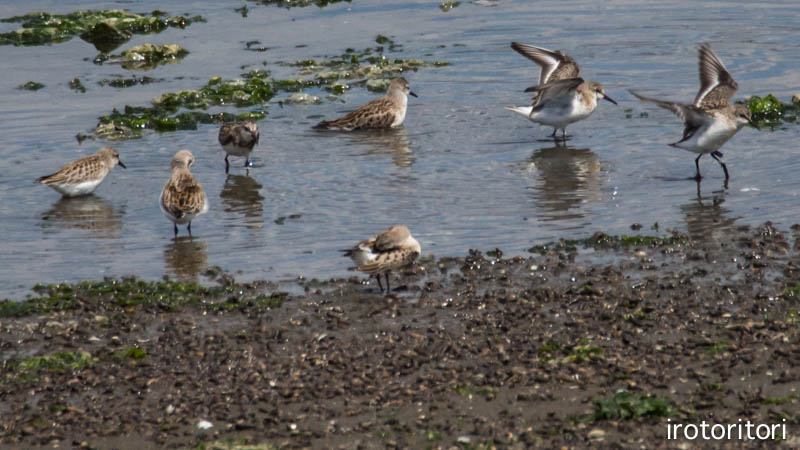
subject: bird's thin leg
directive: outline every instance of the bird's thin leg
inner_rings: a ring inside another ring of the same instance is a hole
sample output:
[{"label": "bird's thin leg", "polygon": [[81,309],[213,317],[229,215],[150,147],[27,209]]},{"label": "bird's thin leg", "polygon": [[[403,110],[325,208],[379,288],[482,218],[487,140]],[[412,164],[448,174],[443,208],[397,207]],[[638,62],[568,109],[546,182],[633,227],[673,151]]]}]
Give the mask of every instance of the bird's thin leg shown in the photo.
[{"label": "bird's thin leg", "polygon": [[191,227],[191,222],[189,222],[187,226],[188,233],[190,237],[192,236]]},{"label": "bird's thin leg", "polygon": [[554,138],[557,138],[557,128],[554,128],[554,130],[552,134],[550,136]]},{"label": "bird's thin leg", "polygon": [[249,154],[246,158],[246,161],[244,167],[250,167]]},{"label": "bird's thin leg", "polygon": [[174,224],[174,237],[177,238],[178,230],[177,224]]},{"label": "bird's thin leg", "polygon": [[228,156],[230,156],[226,154],[225,159],[225,173],[227,174],[229,171],[229,165]]},{"label": "bird's thin leg", "polygon": [[695,159],[696,169],[696,176],[695,178],[698,182],[702,178],[700,173],[699,166],[699,160],[702,156],[703,155],[702,153]]},{"label": "bird's thin leg", "polygon": [[389,272],[386,272],[385,274],[387,289],[387,294],[390,294],[391,290],[390,291],[389,278]]},{"label": "bird's thin leg", "polygon": [[725,163],[723,162],[716,156],[712,153],[711,156],[722,166],[725,176],[726,185],[729,178],[729,174]]},{"label": "bird's thin leg", "polygon": [[383,292],[383,288],[381,282],[380,274],[377,274],[376,277],[377,281],[379,285],[380,291]]},{"label": "bird's thin leg", "polygon": [[566,142],[567,139],[566,134],[566,127],[562,128],[562,140]]}]

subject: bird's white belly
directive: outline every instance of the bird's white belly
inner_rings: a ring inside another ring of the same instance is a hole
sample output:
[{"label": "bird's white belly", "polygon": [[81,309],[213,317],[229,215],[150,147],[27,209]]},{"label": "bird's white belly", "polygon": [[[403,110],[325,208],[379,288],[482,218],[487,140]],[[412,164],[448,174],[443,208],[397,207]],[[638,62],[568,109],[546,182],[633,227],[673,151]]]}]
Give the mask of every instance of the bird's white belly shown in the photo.
[{"label": "bird's white belly", "polygon": [[401,106],[394,120],[390,126],[393,128],[401,125],[404,121],[406,115],[407,107],[407,96]]},{"label": "bird's white belly", "polygon": [[572,97],[571,102],[562,104],[552,103],[544,105],[544,107],[536,111],[529,117],[532,121],[557,128],[562,128],[574,122],[584,119],[590,115],[595,110],[582,102],[582,97],[579,93]]},{"label": "bird's white belly", "polygon": [[85,195],[92,193],[103,180],[102,178],[100,179],[68,184],[51,184],[50,186],[63,195],[70,197]]},{"label": "bird's white belly", "polygon": [[676,147],[695,153],[702,154],[711,153],[717,150],[738,131],[735,127],[726,126],[723,121],[715,120],[708,125],[700,129],[688,140],[684,142],[676,144]]}]

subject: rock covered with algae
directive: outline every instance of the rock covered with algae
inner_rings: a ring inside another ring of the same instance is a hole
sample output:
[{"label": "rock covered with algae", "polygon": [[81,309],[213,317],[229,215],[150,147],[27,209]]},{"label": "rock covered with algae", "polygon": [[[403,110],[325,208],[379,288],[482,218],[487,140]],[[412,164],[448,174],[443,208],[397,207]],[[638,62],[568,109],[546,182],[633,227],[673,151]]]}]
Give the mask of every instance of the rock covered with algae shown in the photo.
[{"label": "rock covered with algae", "polygon": [[170,64],[178,62],[189,53],[186,49],[176,44],[171,44],[157,45],[149,43],[133,47],[118,54],[114,55],[109,55],[102,53],[94,59],[94,64],[102,64],[106,62],[113,63],[120,63],[123,68],[130,70],[149,70],[163,64]]},{"label": "rock covered with algae", "polygon": [[21,24],[22,28],[0,34],[0,45],[43,45],[67,41],[77,35],[86,41],[95,45],[98,50],[105,52],[110,51],[129,39],[134,34],[142,34],[157,33],[169,27],[184,28],[192,23],[206,21],[200,16],[189,17],[181,16],[167,16],[158,10],[148,15],[141,15],[119,10],[87,10],[74,12],[67,14],[51,14],[43,12],[37,12],[1,19],[0,22]]}]

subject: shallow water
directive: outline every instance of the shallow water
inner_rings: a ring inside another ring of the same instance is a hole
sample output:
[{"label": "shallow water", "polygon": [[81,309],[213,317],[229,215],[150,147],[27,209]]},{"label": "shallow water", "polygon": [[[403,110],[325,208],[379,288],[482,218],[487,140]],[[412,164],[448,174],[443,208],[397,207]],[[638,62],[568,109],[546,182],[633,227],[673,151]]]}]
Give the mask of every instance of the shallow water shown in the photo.
[{"label": "shallow water", "polygon": [[[470,248],[502,249],[506,255],[524,254],[529,246],[562,237],[583,237],[600,230],[613,234],[631,233],[630,224],[642,223],[641,233],[659,234],[672,227],[699,238],[724,239],[726,227],[771,221],[784,228],[796,222],[800,163],[796,157],[800,126],[789,124],[772,131],[743,130],[722,148],[732,177],[729,189],[723,189],[722,169],[707,156],[700,161],[705,178],[698,194],[692,154],[664,145],[681,137],[681,123],[668,112],[639,102],[626,91],[632,87],[650,96],[692,101],[698,87],[696,45],[708,40],[739,83],[737,98],[772,93],[787,102],[800,88],[800,52],[796,2],[684,2],[655,7],[635,1],[591,2],[468,2],[443,13],[436,2],[357,0],[330,6],[286,9],[250,2],[246,19],[233,9],[242,5],[204,5],[188,1],[169,8],[169,14],[202,14],[209,22],[133,38],[121,48],[146,43],[177,43],[191,52],[182,62],[134,73],[112,64],[92,65],[97,49],[80,39],[43,47],[1,46],[0,153],[6,168],[0,176],[0,255],[0,297],[22,297],[33,284],[135,274],[151,280],[167,275],[199,280],[208,266],[220,266],[242,280],[342,276],[350,263],[336,251],[396,223],[407,223],[427,254],[462,255]],[[356,86],[337,100],[309,106],[280,106],[284,93],[270,101],[268,117],[260,122],[262,140],[252,158],[256,166],[245,171],[236,157],[227,177],[215,125],[201,125],[197,130],[147,135],[141,139],[112,143],[129,169],[116,168],[91,197],[68,200],[32,180],[109,143],[89,140],[79,145],[74,135],[91,130],[99,116],[126,105],[144,105],[162,93],[201,87],[212,75],[232,78],[265,62],[276,77],[296,77],[296,70],[274,63],[342,53],[347,48],[371,47],[377,34],[390,35],[403,48],[391,57],[449,61],[452,66],[422,69],[407,76],[419,98],[412,98],[404,128],[380,133],[317,133],[309,127],[360,105],[377,95]],[[501,107],[530,101],[523,90],[538,80],[538,68],[509,48],[512,39],[565,51],[581,63],[584,77],[601,82],[619,107],[604,101],[589,119],[569,127],[569,145],[558,148],[546,137],[551,131]],[[191,148],[197,159],[193,172],[210,196],[210,212],[193,222],[194,239],[173,240],[171,223],[161,214],[156,200],[169,174],[169,159],[180,148]],[[61,12],[108,7],[108,2],[27,2],[0,5],[0,18],[36,11]],[[122,89],[97,85],[103,77],[147,75],[163,81]],[[164,8],[160,1],[113,4],[139,13]],[[30,79],[47,85],[36,93],[14,89]],[[267,52],[245,51],[245,41],[260,40]],[[77,75],[88,91],[76,94],[67,83]],[[0,32],[17,26],[0,24]]]}]

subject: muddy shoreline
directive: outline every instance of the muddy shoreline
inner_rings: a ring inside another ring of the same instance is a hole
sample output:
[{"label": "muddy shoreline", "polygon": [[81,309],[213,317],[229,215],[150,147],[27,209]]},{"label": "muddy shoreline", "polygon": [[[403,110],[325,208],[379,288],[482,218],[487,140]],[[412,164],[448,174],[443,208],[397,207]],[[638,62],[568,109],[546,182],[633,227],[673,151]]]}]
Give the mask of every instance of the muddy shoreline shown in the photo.
[{"label": "muddy shoreline", "polygon": [[[426,258],[391,280],[398,290],[385,297],[364,277],[298,282],[305,295],[286,294],[272,282],[237,283],[227,274],[218,275],[218,286],[205,288],[177,283],[148,283],[130,280],[38,287],[38,299],[3,307],[0,322],[0,445],[5,448],[69,447],[110,448],[232,448],[245,444],[273,448],[582,448],[586,446],[660,448],[698,445],[698,441],[667,441],[667,423],[737,423],[738,418],[761,424],[786,424],[787,439],[748,442],[750,447],[800,447],[800,249],[798,228],[779,230],[769,225],[736,228],[719,240],[698,241],[677,233],[664,238],[620,239],[598,234],[584,241],[561,241],[527,257],[504,258],[473,251],[463,258]],[[703,441],[703,447],[739,448],[741,440]]]}]

